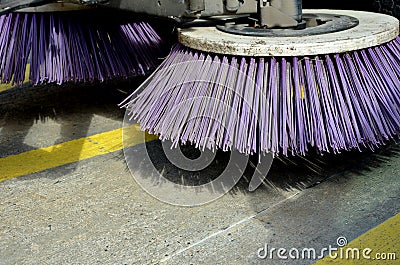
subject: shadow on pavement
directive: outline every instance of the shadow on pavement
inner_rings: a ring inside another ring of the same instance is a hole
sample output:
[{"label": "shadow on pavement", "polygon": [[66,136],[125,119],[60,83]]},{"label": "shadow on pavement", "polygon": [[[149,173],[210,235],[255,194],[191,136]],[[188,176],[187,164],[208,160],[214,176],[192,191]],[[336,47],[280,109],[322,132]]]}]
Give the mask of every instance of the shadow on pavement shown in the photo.
[{"label": "shadow on pavement", "polygon": [[[377,169],[383,164],[388,162],[391,158],[399,156],[400,148],[394,141],[374,152],[369,150],[344,152],[341,154],[329,154],[321,155],[311,153],[304,157],[281,157],[275,158],[271,169],[263,184],[257,192],[267,192],[271,190],[282,192],[299,191],[311,188],[333,177],[346,178],[351,176],[351,174],[362,175]],[[230,156],[229,152],[218,151],[214,159],[205,169],[193,172],[181,169],[169,161],[164,152],[161,141],[152,141],[142,145],[132,147],[137,155],[132,165],[136,165],[138,171],[143,176],[151,178],[151,167],[145,163],[145,159],[141,159],[141,153],[147,152],[151,160],[152,164],[163,177],[172,182],[184,186],[199,186],[207,183],[217,178],[225,169],[229,162]],[[250,181],[256,168],[258,157],[251,157],[242,177],[231,193],[247,193],[251,198],[251,192],[248,191]],[[200,153],[194,146],[181,146],[183,154],[189,159],[196,159]],[[238,172],[232,172],[233,175]]]},{"label": "shadow on pavement", "polygon": [[[101,132],[120,128],[115,126],[116,122],[122,124],[124,111],[118,107],[118,103],[126,97],[126,93],[131,92],[142,80],[118,80],[110,82],[79,85],[68,84],[60,86],[50,85],[34,87],[25,86],[13,88],[0,93],[0,158],[18,154],[37,149],[37,146],[45,147],[88,136],[90,127],[95,115],[115,121],[114,126],[110,124],[97,124],[95,131]],[[78,163],[74,163],[59,169],[59,174],[63,175],[74,171]],[[80,152],[79,148],[69,155],[79,159]],[[40,143],[41,134],[50,135],[52,139],[44,139]],[[41,126],[49,122],[57,124],[57,126]],[[37,126],[32,134],[32,127]],[[35,134],[38,140],[35,144]]]}]

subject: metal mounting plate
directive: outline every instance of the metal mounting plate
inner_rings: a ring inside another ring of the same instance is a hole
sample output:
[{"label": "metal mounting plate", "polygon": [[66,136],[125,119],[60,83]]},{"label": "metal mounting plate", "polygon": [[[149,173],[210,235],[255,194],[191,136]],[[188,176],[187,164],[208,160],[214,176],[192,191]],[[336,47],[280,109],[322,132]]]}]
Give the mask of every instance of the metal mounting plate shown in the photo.
[{"label": "metal mounting plate", "polygon": [[92,9],[93,7],[94,6],[76,4],[72,3],[64,3],[61,2],[57,3],[51,3],[44,5],[41,6],[24,8],[17,11],[18,12],[55,12],[74,11],[79,10]]},{"label": "metal mounting plate", "polygon": [[359,24],[351,29],[337,32],[318,35],[287,37],[265,37],[243,36],[223,32],[214,27],[199,27],[179,30],[179,41],[184,45],[191,48],[212,53],[246,56],[301,56],[338,53],[362,49],[382,44],[390,41],[396,38],[399,34],[399,21],[395,18],[387,15],[369,12],[337,10],[320,9],[316,10],[303,10],[303,14],[314,14],[343,15],[353,17],[359,19]]},{"label": "metal mounting plate", "polygon": [[308,25],[310,21],[316,21],[319,25],[297,30],[293,29],[264,29],[260,28],[252,27],[247,24],[243,24],[227,23],[224,25],[217,25],[218,29],[224,32],[233,34],[249,36],[272,37],[295,37],[315,35],[325,34],[330,33],[337,32],[349,29],[355,27],[359,24],[359,20],[354,17],[344,15],[322,14],[317,13],[315,14],[304,14],[303,17],[304,22]]}]

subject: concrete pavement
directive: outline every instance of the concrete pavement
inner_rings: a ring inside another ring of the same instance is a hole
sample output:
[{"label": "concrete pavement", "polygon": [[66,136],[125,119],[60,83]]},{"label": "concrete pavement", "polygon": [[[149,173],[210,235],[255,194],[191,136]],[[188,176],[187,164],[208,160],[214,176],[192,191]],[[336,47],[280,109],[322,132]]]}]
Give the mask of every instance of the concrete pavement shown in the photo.
[{"label": "concrete pavement", "polygon": [[[38,172],[0,182],[0,264],[258,264],[312,264],[316,259],[281,260],[275,256],[273,260],[258,258],[258,250],[266,246],[277,248],[314,248],[319,250],[330,245],[336,246],[337,237],[345,237],[349,242],[357,238],[400,212],[400,159],[398,146],[394,144],[375,154],[365,153],[361,155],[357,153],[323,157],[313,156],[307,160],[297,159],[277,161],[273,166],[268,184],[251,193],[247,191],[248,182],[244,179],[228,194],[216,201],[200,207],[187,208],[168,205],[153,198],[141,189],[130,174],[125,162],[122,150],[107,152],[85,159],[81,159],[84,148],[65,149],[78,162],[68,163]],[[16,89],[0,94],[3,103],[0,108],[0,160],[9,157],[96,135],[103,135],[121,128],[124,112],[115,105],[126,95],[115,92],[116,86],[68,87],[61,91],[56,91],[49,88],[30,88],[26,91]],[[390,252],[400,253],[397,241],[381,237],[377,234],[372,235],[378,243],[376,251],[383,246]],[[163,166],[169,163],[163,155],[158,140],[147,143],[147,149],[153,150],[158,163]],[[202,173],[211,177],[226,161],[226,155],[218,155],[216,163]],[[393,226],[392,235],[397,239],[400,232],[397,226]],[[139,153],[145,149],[144,143],[133,146]],[[180,171],[172,168],[169,174],[179,176]],[[372,264],[396,264],[396,261],[382,263],[376,262]],[[252,168],[248,167],[247,176],[251,175]],[[18,163],[7,166],[18,168]]]}]

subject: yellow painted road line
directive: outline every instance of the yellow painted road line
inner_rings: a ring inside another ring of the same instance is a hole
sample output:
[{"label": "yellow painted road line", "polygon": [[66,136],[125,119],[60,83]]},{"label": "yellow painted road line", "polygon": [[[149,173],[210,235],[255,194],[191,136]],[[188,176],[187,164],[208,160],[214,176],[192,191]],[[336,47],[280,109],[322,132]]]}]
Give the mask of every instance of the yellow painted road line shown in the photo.
[{"label": "yellow painted road line", "polygon": [[[0,84],[0,92],[3,92],[10,89],[15,87],[14,85],[8,84]],[[25,75],[25,82],[26,84],[29,80],[30,66],[30,65],[28,64],[26,68]]]},{"label": "yellow painted road line", "polygon": [[[317,262],[316,265],[335,264],[400,264],[400,214],[397,215],[374,228],[352,241],[342,249],[334,253],[332,257],[338,257],[334,259],[329,256]],[[360,254],[358,259],[357,251]]]},{"label": "yellow painted road line", "polygon": [[[16,155],[3,158],[0,158],[0,182],[14,178],[38,172],[87,159],[106,154],[112,153],[124,149],[122,137],[123,132],[125,137],[124,142],[126,148],[157,139],[155,136],[147,135],[145,140],[138,124],[123,128],[75,140],[44,148],[33,150]],[[127,139],[127,134],[130,137]]]}]

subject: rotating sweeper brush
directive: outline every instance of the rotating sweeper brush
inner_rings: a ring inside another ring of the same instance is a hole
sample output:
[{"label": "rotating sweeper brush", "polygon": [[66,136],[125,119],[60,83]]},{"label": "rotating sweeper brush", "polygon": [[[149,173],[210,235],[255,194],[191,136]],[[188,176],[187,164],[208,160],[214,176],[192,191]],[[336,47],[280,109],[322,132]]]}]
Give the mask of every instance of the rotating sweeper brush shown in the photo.
[{"label": "rotating sweeper brush", "polygon": [[398,136],[400,131],[400,52],[399,23],[396,18],[382,14],[357,11],[327,10],[302,10],[301,1],[289,0],[247,1],[223,1],[224,11],[208,10],[213,4],[203,6],[204,13],[214,15],[231,15],[207,17],[181,24],[178,34],[179,42],[162,64],[143,85],[121,104],[143,129],[160,136],[161,140],[171,140],[175,145],[191,143],[200,148],[236,150],[244,154],[303,155],[312,149],[322,153],[356,149],[361,151],[365,148],[373,149]]},{"label": "rotating sweeper brush", "polygon": [[155,69],[159,64],[160,58],[165,56],[169,50],[159,33],[153,26],[152,22],[146,17],[103,8],[93,4],[105,1],[81,1],[17,0],[0,1],[0,83],[22,84],[27,79],[26,72],[32,85],[52,83],[105,81],[117,78],[124,78],[144,75]]}]

